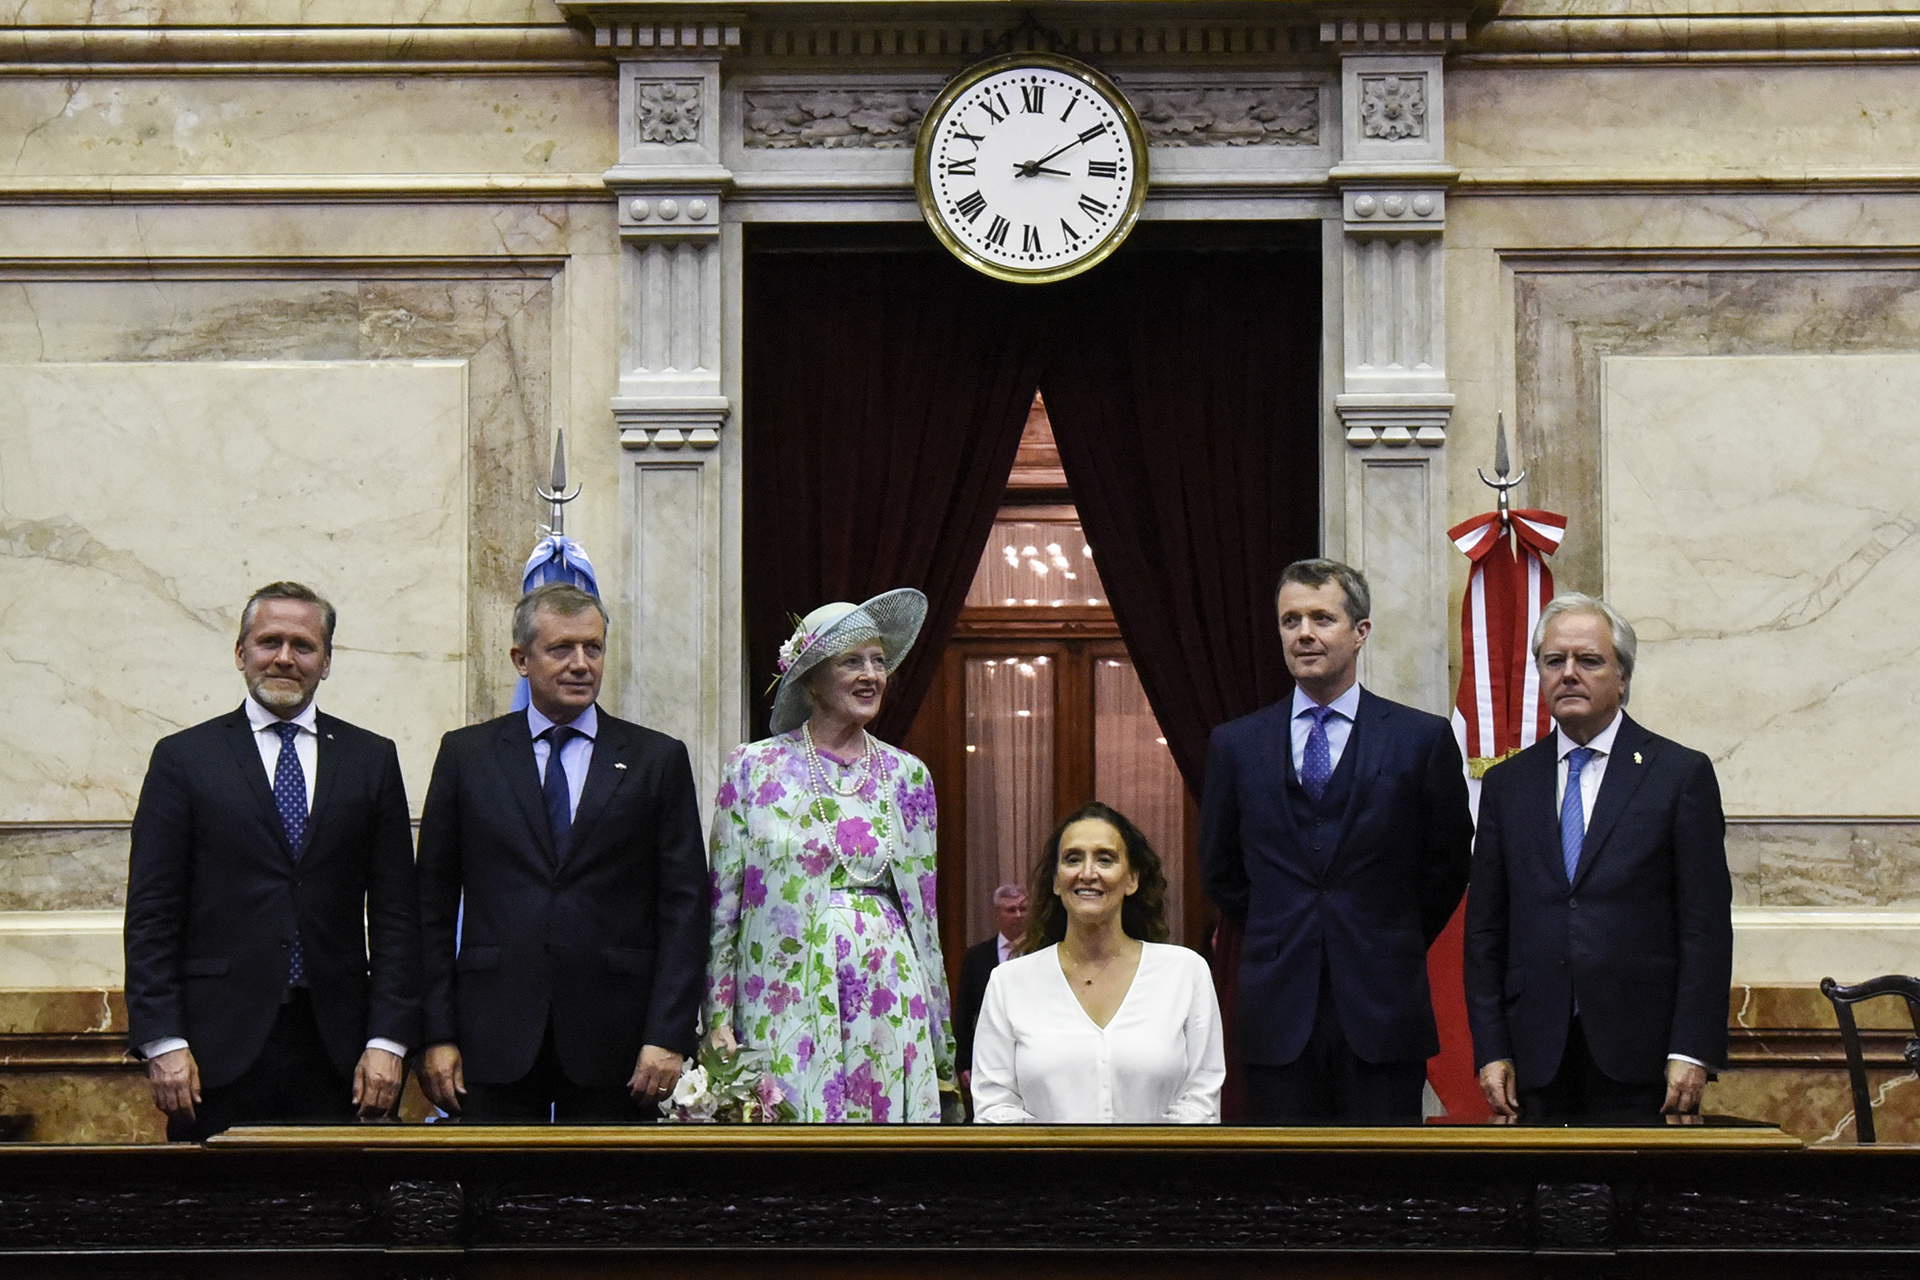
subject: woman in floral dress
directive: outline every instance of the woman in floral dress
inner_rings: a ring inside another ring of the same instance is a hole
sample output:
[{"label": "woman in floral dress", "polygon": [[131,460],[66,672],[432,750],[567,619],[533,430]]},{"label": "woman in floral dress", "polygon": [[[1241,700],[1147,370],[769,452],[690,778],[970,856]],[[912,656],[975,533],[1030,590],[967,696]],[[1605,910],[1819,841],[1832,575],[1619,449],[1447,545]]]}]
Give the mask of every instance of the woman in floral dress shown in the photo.
[{"label": "woman in floral dress", "polygon": [[916,638],[928,604],[918,591],[900,588],[856,606],[840,602],[814,610],[782,648],[770,738],[735,749],[724,769],[712,834],[713,930],[705,1017],[715,1039],[769,1052],[771,1069],[802,1121],[934,1123],[959,1116],[947,987],[935,916],[935,799],[925,764],[864,732],[880,707],[887,680]]}]

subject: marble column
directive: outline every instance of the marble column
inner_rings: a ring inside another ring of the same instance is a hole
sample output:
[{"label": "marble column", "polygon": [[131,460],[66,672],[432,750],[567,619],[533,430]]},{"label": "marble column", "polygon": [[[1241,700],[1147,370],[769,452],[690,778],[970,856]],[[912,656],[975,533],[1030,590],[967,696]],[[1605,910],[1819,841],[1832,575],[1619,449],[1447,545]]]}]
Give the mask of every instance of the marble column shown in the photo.
[{"label": "marble column", "polygon": [[1321,39],[1341,45],[1342,154],[1329,176],[1341,195],[1343,240],[1340,279],[1342,326],[1341,383],[1333,399],[1345,448],[1346,557],[1367,574],[1373,587],[1374,630],[1362,673],[1370,687],[1387,696],[1442,714],[1448,705],[1447,493],[1444,448],[1454,399],[1446,377],[1443,266],[1446,188],[1457,172],[1446,164],[1441,51],[1456,34],[1450,24],[1328,22]]},{"label": "marble column", "polygon": [[739,41],[739,28],[711,23],[628,22],[599,27],[595,42],[614,51],[620,67],[619,163],[603,177],[616,200],[623,249],[619,387],[610,408],[624,451],[622,487],[630,565],[619,599],[630,671],[623,712],[687,743],[703,805],[714,793],[722,758],[741,736],[744,712],[740,638],[739,445],[732,423],[738,376],[724,353],[725,317],[739,307],[739,227],[722,228],[722,200],[732,176],[720,161],[720,61]]}]

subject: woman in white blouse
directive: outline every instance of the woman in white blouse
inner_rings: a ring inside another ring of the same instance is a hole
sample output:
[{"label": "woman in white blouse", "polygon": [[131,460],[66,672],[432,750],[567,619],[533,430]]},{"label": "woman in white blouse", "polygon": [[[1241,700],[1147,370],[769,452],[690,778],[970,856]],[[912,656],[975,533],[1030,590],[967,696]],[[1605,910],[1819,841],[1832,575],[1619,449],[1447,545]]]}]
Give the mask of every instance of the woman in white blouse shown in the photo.
[{"label": "woman in white blouse", "polygon": [[976,1120],[983,1123],[1218,1123],[1225,1070],[1220,1017],[1209,970],[1202,958],[1186,948],[1164,944],[1166,879],[1159,859],[1138,829],[1120,813],[1097,801],[1079,808],[1053,835],[1035,870],[1025,954],[1001,964],[992,972],[976,1031],[972,1083]]}]

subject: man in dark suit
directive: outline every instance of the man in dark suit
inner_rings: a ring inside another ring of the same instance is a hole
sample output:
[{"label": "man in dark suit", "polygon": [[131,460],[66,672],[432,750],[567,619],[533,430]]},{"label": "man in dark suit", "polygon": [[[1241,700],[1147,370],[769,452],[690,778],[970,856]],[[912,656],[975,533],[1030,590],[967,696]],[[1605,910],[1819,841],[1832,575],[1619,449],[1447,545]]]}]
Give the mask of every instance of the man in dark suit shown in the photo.
[{"label": "man in dark suit", "polygon": [[234,657],[249,692],[241,708],[163,739],[154,748],[132,827],[124,939],[130,1043],[146,1060],[151,1092],[174,1140],[198,1140],[238,1123],[347,1120],[386,1115],[398,1101],[407,1046],[419,1044],[419,947],[416,886],[406,798],[394,743],[315,710],[314,693],[329,673],[336,610],[305,585],[280,581],[257,591],[245,606]]},{"label": "man in dark suit", "polygon": [[1357,659],[1369,633],[1370,592],[1361,573],[1330,559],[1291,564],[1282,574],[1276,601],[1287,666],[1297,685],[1292,699],[1218,727],[1211,739],[1203,803],[1201,859],[1208,892],[1226,918],[1244,930],[1237,984],[1237,1053],[1245,1067],[1249,1110],[1256,1121],[1283,1123],[1421,1123],[1425,1062],[1439,1047],[1426,974],[1426,949],[1451,917],[1467,882],[1472,829],[1461,757],[1447,721],[1365,692],[1357,683]]},{"label": "man in dark suit", "polygon": [[1464,979],[1482,1088],[1497,1115],[1544,1122],[1651,1121],[1660,1113],[1696,1114],[1710,1068],[1725,1062],[1732,947],[1730,880],[1724,850],[1724,819],[1714,770],[1707,756],[1649,732],[1624,714],[1637,645],[1632,628],[1610,605],[1572,592],[1550,602],[1535,629],[1533,651],[1556,731],[1484,775],[1468,912]]},{"label": "man in dark suit", "polygon": [[423,809],[419,863],[425,960],[423,1088],[435,1105],[474,1121],[506,1122],[652,1120],[696,1046],[695,1025],[707,956],[710,892],[689,757],[681,742],[598,710],[606,620],[598,599],[569,585],[551,584],[527,593],[514,614],[512,659],[529,684],[530,707],[444,736]]},{"label": "man in dark suit", "polygon": [[968,948],[963,958],[954,1023],[957,1053],[956,1061],[963,1087],[970,1087],[971,1053],[975,1028],[993,969],[1011,957],[1025,933],[1028,910],[1028,892],[1018,884],[1008,883],[997,886],[992,898],[996,929],[995,935]]}]

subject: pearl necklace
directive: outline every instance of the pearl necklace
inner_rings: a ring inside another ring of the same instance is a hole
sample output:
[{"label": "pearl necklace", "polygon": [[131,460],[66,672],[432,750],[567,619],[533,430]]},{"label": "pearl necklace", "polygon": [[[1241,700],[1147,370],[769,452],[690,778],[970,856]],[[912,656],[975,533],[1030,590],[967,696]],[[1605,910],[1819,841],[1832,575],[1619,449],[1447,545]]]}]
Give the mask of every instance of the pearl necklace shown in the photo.
[{"label": "pearl necklace", "polygon": [[[828,789],[844,798],[851,798],[866,786],[877,767],[880,777],[877,798],[884,834],[881,867],[878,878],[869,882],[855,882],[860,887],[872,887],[884,883],[894,859],[894,824],[886,794],[890,780],[890,769],[884,757],[875,746],[871,735],[863,735],[866,744],[855,780],[850,787],[844,789],[832,779],[822,761],[809,724],[802,724],[811,795],[808,810],[824,828],[830,824],[824,806]],[[836,856],[844,868],[848,861],[841,852],[836,832],[833,844]]]}]

